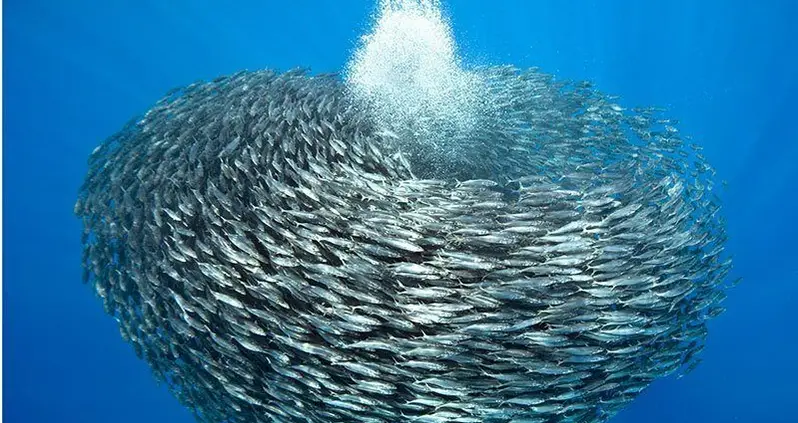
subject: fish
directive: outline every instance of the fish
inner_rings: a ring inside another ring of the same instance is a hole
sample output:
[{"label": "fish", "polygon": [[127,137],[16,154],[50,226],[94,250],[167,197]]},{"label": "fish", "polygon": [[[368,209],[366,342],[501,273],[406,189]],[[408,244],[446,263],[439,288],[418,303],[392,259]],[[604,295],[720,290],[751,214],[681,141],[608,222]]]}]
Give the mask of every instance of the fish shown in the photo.
[{"label": "fish", "polygon": [[475,69],[491,106],[458,142],[465,146],[450,161],[445,150],[421,146],[401,128],[381,127],[350,94],[341,75],[315,75],[303,69],[246,71],[177,89],[104,141],[89,157],[88,170],[73,211],[82,220],[83,276],[106,310],[118,321],[121,335],[200,422],[482,422],[599,422],[627,405],[653,381],[671,374],[688,374],[700,361],[709,321],[720,315],[732,263],[725,251],[725,225],[710,166],[683,143],[677,130],[657,130],[665,112],[651,108],[626,109],[587,83],[561,81],[539,70],[506,66]]}]

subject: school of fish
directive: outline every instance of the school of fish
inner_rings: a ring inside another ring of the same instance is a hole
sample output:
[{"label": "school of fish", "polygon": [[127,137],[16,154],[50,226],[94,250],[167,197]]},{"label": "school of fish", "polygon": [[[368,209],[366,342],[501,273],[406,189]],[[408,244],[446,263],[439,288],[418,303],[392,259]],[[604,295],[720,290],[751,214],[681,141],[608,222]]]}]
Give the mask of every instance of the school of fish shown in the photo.
[{"label": "school of fish", "polygon": [[726,236],[712,169],[701,154],[658,109],[625,109],[587,83],[559,81],[535,69],[488,67],[477,70],[496,106],[468,139],[470,153],[437,168],[424,148],[413,151],[400,133],[378,127],[350,96],[338,75],[312,75],[304,70],[243,72],[175,90],[93,151],[74,212],[83,220],[84,277],[119,324],[121,335],[200,422],[515,423],[604,422],[658,378],[691,370],[700,360],[709,320],[719,315],[731,262],[724,252]]}]

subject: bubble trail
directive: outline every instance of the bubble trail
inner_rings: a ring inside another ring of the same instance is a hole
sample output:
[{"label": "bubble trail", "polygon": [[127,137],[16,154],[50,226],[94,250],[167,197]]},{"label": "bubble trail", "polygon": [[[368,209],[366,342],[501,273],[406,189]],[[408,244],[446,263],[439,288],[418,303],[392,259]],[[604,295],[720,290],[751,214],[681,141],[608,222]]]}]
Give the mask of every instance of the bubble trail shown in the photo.
[{"label": "bubble trail", "polygon": [[373,30],[362,38],[347,67],[346,82],[357,102],[366,106],[377,127],[398,134],[400,147],[413,156],[431,155],[441,161],[451,161],[469,147],[469,140],[485,113],[486,88],[479,75],[464,68],[448,21],[444,16],[438,1],[422,0],[382,0],[376,14]]}]

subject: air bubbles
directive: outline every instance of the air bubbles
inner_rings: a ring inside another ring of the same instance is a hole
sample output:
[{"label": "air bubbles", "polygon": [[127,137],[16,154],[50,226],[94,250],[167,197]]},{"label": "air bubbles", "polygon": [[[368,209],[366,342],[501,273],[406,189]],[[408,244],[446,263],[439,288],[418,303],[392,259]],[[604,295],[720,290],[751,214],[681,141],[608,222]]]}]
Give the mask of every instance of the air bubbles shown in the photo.
[{"label": "air bubbles", "polygon": [[435,160],[426,160],[433,166],[455,161],[455,157],[466,154],[469,148],[469,139],[483,118],[487,91],[478,74],[465,69],[459,56],[449,23],[443,15],[438,0],[382,0],[372,31],[363,37],[360,45],[351,58],[346,74],[347,86],[357,102],[368,109],[369,114],[380,129],[393,131],[400,135],[398,146],[411,156],[431,155]]}]

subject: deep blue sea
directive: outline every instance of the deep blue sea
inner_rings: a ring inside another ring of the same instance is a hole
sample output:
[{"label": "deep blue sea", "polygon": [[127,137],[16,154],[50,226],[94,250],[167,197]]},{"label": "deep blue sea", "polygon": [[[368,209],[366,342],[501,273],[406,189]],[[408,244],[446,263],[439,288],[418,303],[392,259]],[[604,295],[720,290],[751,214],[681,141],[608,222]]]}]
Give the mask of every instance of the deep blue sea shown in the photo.
[{"label": "deep blue sea", "polygon": [[[145,111],[170,88],[244,69],[308,67],[319,72],[340,70],[369,23],[374,6],[371,0],[106,1],[88,0],[4,0],[3,21],[3,205],[3,418],[8,423],[192,422],[192,416],[161,386],[157,386],[144,362],[138,360],[88,286],[81,284],[81,225],[71,212],[90,151],[134,116]],[[624,106],[665,105],[683,133],[691,134],[729,185],[723,201],[735,271],[744,282],[728,293],[727,312],[712,322],[703,364],[685,378],[659,380],[613,421],[617,423],[798,422],[795,406],[798,383],[798,161],[798,0],[602,0],[449,0],[444,2],[466,63],[536,66],[561,78],[591,80],[604,92],[619,95]]]}]

